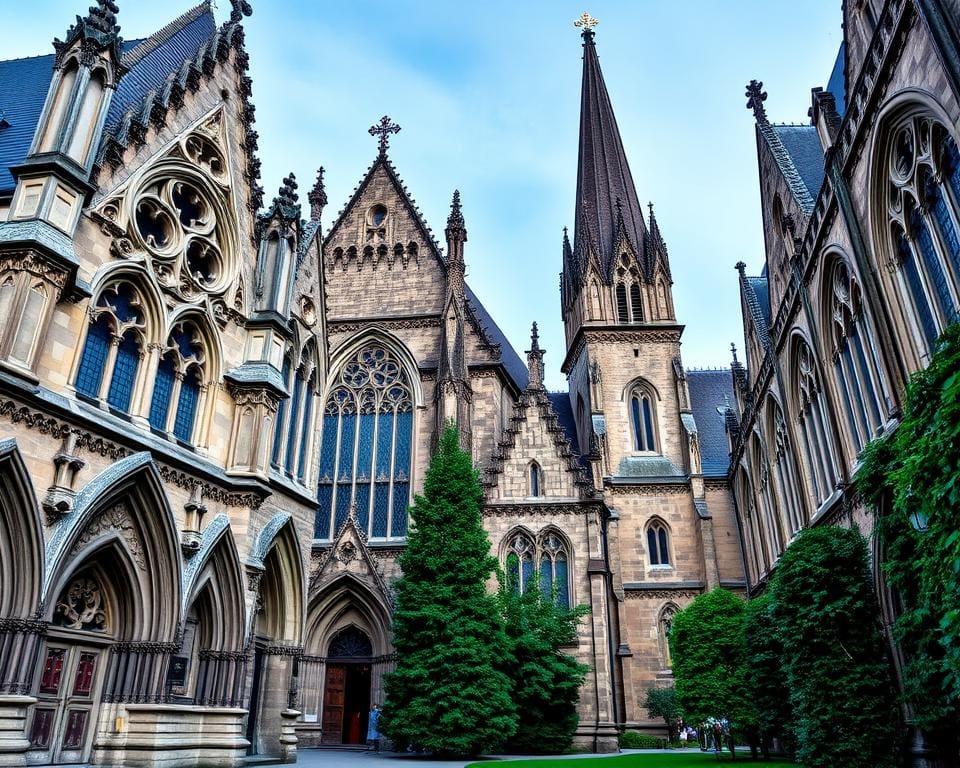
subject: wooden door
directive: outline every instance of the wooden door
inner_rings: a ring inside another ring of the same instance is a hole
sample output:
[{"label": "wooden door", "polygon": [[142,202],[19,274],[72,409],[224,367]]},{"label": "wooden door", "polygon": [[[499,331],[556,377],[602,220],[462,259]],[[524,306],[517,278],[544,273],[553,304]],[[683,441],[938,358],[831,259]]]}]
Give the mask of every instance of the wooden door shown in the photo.
[{"label": "wooden door", "polygon": [[96,719],[103,650],[94,648],[52,642],[46,648],[36,687],[37,703],[34,707],[30,729],[31,750],[48,752],[49,763],[85,763],[88,758]]},{"label": "wooden door", "polygon": [[343,665],[327,665],[323,702],[323,717],[321,743],[326,744],[341,744],[343,739],[343,726],[345,691],[346,669]]}]

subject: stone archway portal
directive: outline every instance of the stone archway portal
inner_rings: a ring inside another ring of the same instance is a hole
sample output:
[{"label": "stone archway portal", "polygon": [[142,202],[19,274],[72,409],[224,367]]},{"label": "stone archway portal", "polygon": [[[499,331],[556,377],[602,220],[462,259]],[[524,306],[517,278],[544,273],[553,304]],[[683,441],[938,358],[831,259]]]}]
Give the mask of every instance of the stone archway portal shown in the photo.
[{"label": "stone archway portal", "polygon": [[339,744],[365,744],[368,714],[370,706],[371,682],[372,645],[368,636],[356,627],[349,627],[337,633],[331,641],[326,662],[323,702],[323,714],[321,743],[326,745]]}]

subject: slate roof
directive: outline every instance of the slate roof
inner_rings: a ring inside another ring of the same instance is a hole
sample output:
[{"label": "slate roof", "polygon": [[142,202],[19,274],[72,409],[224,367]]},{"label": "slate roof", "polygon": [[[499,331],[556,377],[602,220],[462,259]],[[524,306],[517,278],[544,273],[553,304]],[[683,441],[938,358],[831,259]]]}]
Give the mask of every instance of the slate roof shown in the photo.
[{"label": "slate roof", "polygon": [[824,175],[824,162],[823,149],[816,128],[811,125],[774,125],[773,129],[780,139],[811,198],[815,200],[823,183]]},{"label": "slate roof", "polygon": [[836,109],[842,120],[845,113],[846,99],[845,68],[846,63],[845,56],[845,42],[842,42],[839,48],[836,60],[827,85],[826,90],[834,96]]},{"label": "slate roof", "polygon": [[729,369],[713,370],[693,370],[686,370],[686,375],[692,410],[697,427],[700,442],[702,471],[705,477],[726,477],[730,461],[728,440],[725,428],[725,419],[723,411],[728,404],[735,402],[732,373]]},{"label": "slate roof", "polygon": [[575,417],[570,401],[570,395],[566,392],[548,392],[547,395],[551,403],[553,409],[557,416],[558,421],[571,448],[579,456],[583,455],[578,446],[578,442]]},{"label": "slate roof", "polygon": [[467,284],[466,289],[466,301],[486,333],[490,341],[500,347],[500,361],[509,376],[518,389],[522,390],[526,388],[528,381],[528,370],[519,355],[471,288]]},{"label": "slate roof", "polygon": [[200,48],[216,32],[216,23],[211,9],[209,0],[205,0],[176,19],[153,35],[141,41],[124,55],[123,63],[131,69],[122,77],[112,100],[105,127],[105,133],[115,133],[121,122],[124,114],[130,107],[140,105],[148,92],[161,87],[169,74],[178,70],[185,60],[195,57]]},{"label": "slate roof", "polygon": [[[123,63],[130,68],[122,78],[112,99],[104,133],[112,133],[119,125],[125,112],[130,106],[139,104],[150,90],[160,88],[169,74],[178,70],[185,60],[194,56],[217,29],[209,0],[205,0],[148,38],[124,41],[122,47]],[[8,168],[21,164],[26,157],[42,110],[53,72],[54,54],[0,62],[0,110],[5,114],[9,127],[0,129],[0,198],[8,196],[16,186]]]},{"label": "slate roof", "polygon": [[621,201],[624,231],[644,264],[644,247],[647,231],[610,98],[601,71],[592,32],[584,33],[578,172],[575,218],[574,253],[581,259],[580,270],[584,266],[582,258],[591,244],[599,257],[602,268],[609,271],[618,230],[617,199]]}]

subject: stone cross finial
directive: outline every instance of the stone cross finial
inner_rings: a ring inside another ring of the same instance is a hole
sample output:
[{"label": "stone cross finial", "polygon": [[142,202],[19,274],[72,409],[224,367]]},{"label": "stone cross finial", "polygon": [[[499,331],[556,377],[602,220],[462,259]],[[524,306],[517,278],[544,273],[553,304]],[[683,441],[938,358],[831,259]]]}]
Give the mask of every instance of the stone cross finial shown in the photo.
[{"label": "stone cross finial", "polygon": [[753,110],[754,115],[757,122],[766,122],[767,118],[763,104],[767,97],[767,93],[763,90],[763,85],[762,81],[752,80],[746,87],[745,95],[747,99],[746,107]]},{"label": "stone cross finial", "polygon": [[731,342],[730,348],[732,353],[732,361],[734,366],[739,364],[737,357],[737,351],[735,343]]},{"label": "stone cross finial", "polygon": [[311,207],[311,218],[314,222],[319,220],[323,209],[326,205],[328,201],[327,195],[325,191],[324,177],[325,169],[320,167],[313,187],[308,194],[307,197]]},{"label": "stone cross finial", "polygon": [[379,136],[379,156],[385,158],[389,144],[389,135],[398,133],[401,129],[399,125],[392,122],[388,116],[384,115],[379,122],[368,129],[368,133],[372,136]]},{"label": "stone cross finial", "polygon": [[252,15],[252,7],[248,1],[249,0],[231,0],[232,9],[230,17],[230,21],[233,23],[237,23],[241,21],[244,16],[248,17]]},{"label": "stone cross finial", "polygon": [[582,29],[582,36],[584,40],[588,42],[592,40],[594,35],[594,28],[599,24],[599,20],[591,16],[588,12],[585,12],[573,23],[576,28]]}]

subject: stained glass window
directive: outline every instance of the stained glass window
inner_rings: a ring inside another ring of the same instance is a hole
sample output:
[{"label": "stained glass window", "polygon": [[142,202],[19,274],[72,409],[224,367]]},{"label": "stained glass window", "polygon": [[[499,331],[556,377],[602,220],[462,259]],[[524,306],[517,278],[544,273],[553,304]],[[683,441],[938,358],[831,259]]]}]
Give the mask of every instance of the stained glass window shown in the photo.
[{"label": "stained glass window", "polygon": [[181,383],[178,405],[173,430],[175,436],[183,442],[191,442],[200,390],[200,384],[197,378],[197,373],[196,369],[190,369]]},{"label": "stained glass window", "polygon": [[938,335],[936,322],[923,285],[923,280],[909,244],[904,234],[898,228],[895,232],[895,240],[900,260],[905,273],[907,283],[915,310],[928,345],[932,345]]},{"label": "stained glass window", "polygon": [[285,462],[285,469],[288,474],[292,474],[295,463],[295,458],[294,454],[295,446],[295,440],[297,433],[297,417],[301,409],[301,401],[303,382],[302,374],[298,371],[294,378],[294,388],[291,400],[290,413],[287,430],[287,446]]},{"label": "stained glass window", "polygon": [[[282,439],[284,428],[285,416],[288,408],[287,399],[280,400],[275,424],[271,460],[273,466],[279,468],[283,444]],[[290,384],[290,378],[291,364],[289,356],[286,356],[283,363],[281,376],[285,386],[289,388]]]},{"label": "stained glass window", "polygon": [[311,421],[314,396],[314,388],[311,382],[307,382],[304,399],[298,462],[298,478],[301,482],[305,482],[306,470],[306,458],[308,454],[308,445],[311,432]]},{"label": "stained glass window", "polygon": [[203,366],[205,361],[200,334],[190,321],[176,324],[168,339],[166,350],[159,363],[155,380],[149,420],[152,427],[159,430],[166,430],[170,417],[170,408],[174,407],[172,431],[175,437],[186,444],[192,442],[203,379]]},{"label": "stained glass window", "polygon": [[412,389],[408,376],[393,354],[381,345],[375,343],[362,348],[347,361],[335,378],[324,408],[324,421],[320,461],[317,522],[315,529],[318,538],[332,537],[354,509],[359,525],[373,538],[406,537],[412,451],[413,409]]},{"label": "stained glass window", "polygon": [[129,410],[133,390],[140,359],[140,346],[136,337],[132,331],[127,331],[118,347],[110,386],[107,397],[108,404],[124,412]]},{"label": "stained glass window", "polygon": [[534,583],[538,585],[542,595],[548,599],[555,599],[558,604],[564,607],[570,607],[570,592],[567,567],[568,555],[565,545],[559,535],[550,530],[539,537],[539,545],[535,546],[533,540],[526,533],[520,532],[513,534],[507,546],[506,569],[510,589],[523,593]]},{"label": "stained glass window", "polygon": [[154,384],[153,396],[150,410],[149,421],[152,427],[159,430],[165,430],[169,405],[175,379],[175,368],[171,356],[167,355],[162,358],[159,364]]}]

